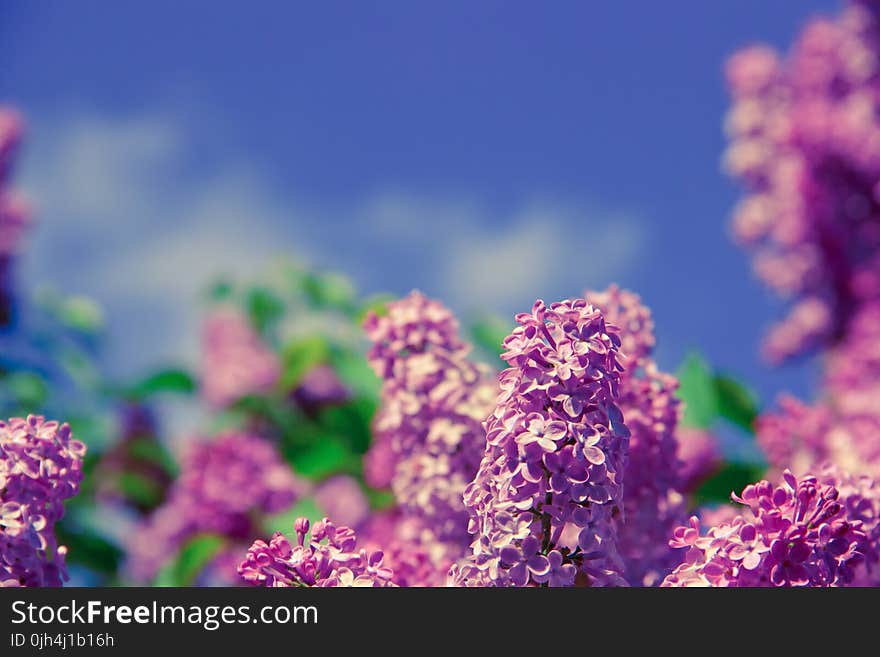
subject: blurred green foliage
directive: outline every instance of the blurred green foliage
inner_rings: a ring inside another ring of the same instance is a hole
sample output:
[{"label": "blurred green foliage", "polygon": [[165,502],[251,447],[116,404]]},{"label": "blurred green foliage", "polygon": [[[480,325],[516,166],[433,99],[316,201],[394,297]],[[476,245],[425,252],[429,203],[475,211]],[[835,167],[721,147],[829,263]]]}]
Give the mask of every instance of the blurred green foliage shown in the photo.
[{"label": "blurred green foliage", "polygon": [[179,587],[192,585],[200,574],[223,549],[227,543],[224,537],[211,534],[199,534],[188,540],[165,566],[160,571],[154,582],[154,586],[161,587]]}]

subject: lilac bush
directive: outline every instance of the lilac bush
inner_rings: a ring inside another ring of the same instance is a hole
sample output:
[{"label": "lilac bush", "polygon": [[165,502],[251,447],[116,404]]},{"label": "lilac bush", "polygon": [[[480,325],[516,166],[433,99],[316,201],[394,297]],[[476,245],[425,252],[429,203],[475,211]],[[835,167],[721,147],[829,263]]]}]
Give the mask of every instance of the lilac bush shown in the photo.
[{"label": "lilac bush", "polygon": [[60,586],[67,577],[65,563],[66,547],[57,545],[54,526],[64,515],[63,502],[77,494],[82,478],[82,462],[87,448],[83,443],[73,438],[70,426],[32,415],[25,418],[13,418],[6,422],[0,422],[0,586]]},{"label": "lilac bush", "polygon": [[[0,585],[57,586],[65,582],[286,587],[527,587],[658,586],[778,587],[880,586],[880,177],[880,1],[849,0],[838,17],[812,19],[786,55],[759,44],[733,55],[725,70],[733,103],[727,119],[726,167],[745,189],[733,218],[733,236],[752,256],[756,275],[789,303],[787,316],[771,329],[762,349],[775,365],[797,356],[816,356],[816,396],[807,402],[785,394],[769,407],[731,372],[719,372],[697,353],[672,375],[658,365],[654,316],[636,293],[615,285],[518,314],[509,336],[503,319],[463,325],[444,304],[415,291],[398,300],[384,295],[360,299],[346,277],[286,263],[246,286],[222,280],[209,291],[212,307],[202,328],[199,372],[172,366],[132,382],[108,380],[98,365],[100,310],[87,302],[43,295],[41,303],[58,325],[27,326],[32,301],[12,287],[12,269],[30,220],[25,202],[11,188],[11,174],[24,123],[14,111],[0,109],[0,332],[16,350],[0,344],[0,408],[9,421],[0,423]],[[181,406],[163,404],[171,392],[197,422],[196,437],[170,443],[164,424]],[[67,425],[46,421],[42,416],[67,417],[89,429],[90,459]],[[506,369],[497,373],[479,357],[498,357]]]}]

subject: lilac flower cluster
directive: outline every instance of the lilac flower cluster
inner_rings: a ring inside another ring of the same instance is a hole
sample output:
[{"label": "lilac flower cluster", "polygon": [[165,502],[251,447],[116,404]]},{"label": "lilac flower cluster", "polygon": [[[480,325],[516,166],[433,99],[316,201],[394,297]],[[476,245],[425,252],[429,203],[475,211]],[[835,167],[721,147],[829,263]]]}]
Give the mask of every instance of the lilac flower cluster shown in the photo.
[{"label": "lilac flower cluster", "polygon": [[[479,586],[573,585],[577,579],[593,585],[624,585],[624,567],[617,548],[617,524],[623,511],[623,478],[629,434],[617,403],[620,396],[620,337],[607,325],[601,312],[581,298],[547,305],[537,300],[530,313],[517,314],[515,331],[505,339],[503,359],[511,366],[499,375],[501,391],[494,411],[485,422],[487,447],[475,479],[466,489],[465,502],[471,515],[470,530],[474,537],[470,555],[449,571],[452,585]],[[573,546],[567,536],[577,530]]]},{"label": "lilac flower cluster", "polygon": [[705,586],[738,587],[770,586],[821,587],[850,585],[859,577],[865,577],[863,569],[876,562],[879,549],[875,528],[865,525],[863,518],[866,513],[874,514],[871,521],[876,524],[877,498],[862,498],[861,489],[847,480],[845,495],[836,485],[837,481],[808,476],[798,479],[786,469],[781,486],[774,486],[766,480],[748,486],[734,500],[748,507],[744,514],[710,529],[702,536],[696,516],[691,518],[689,525],[676,528],[670,546],[688,549],[683,563],[664,580],[663,586]]},{"label": "lilac flower cluster", "polygon": [[383,563],[394,571],[394,582],[403,587],[439,587],[445,585],[447,572],[454,561],[462,555],[463,547],[457,544],[438,541],[434,533],[421,518],[408,515],[397,508],[371,515],[358,531],[364,545],[371,550],[380,549],[385,554]]},{"label": "lilac flower cluster", "polygon": [[797,473],[804,473],[829,462],[852,474],[864,474],[880,478],[880,408],[876,407],[876,397],[873,393],[880,391],[880,382],[874,369],[878,363],[872,361],[872,352],[877,348],[872,340],[866,340],[856,331],[828,355],[825,380],[827,395],[813,404],[806,404],[786,394],[779,398],[778,410],[762,414],[758,419],[756,430],[758,443],[764,451],[771,466],[778,470],[788,468]]},{"label": "lilac flower cluster", "polygon": [[46,420],[42,417],[31,415],[25,419],[15,418],[0,423],[0,586],[60,586],[67,577],[65,563],[66,548],[57,546],[54,530],[55,524],[64,514],[63,502],[77,493],[82,476],[82,463],[86,450],[85,445],[72,437],[69,425]]},{"label": "lilac flower cluster", "polygon": [[719,469],[723,463],[723,456],[718,438],[710,431],[693,427],[680,426],[677,430],[676,434],[680,467],[679,475],[680,489],[683,493],[692,493],[709,477]]},{"label": "lilac flower cluster", "polygon": [[604,292],[587,292],[585,300],[600,310],[608,323],[619,331],[621,346],[620,355],[624,370],[620,376],[620,395],[618,403],[630,433],[628,460],[625,474],[624,499],[625,521],[618,524],[618,545],[626,567],[625,575],[630,584],[649,586],[656,584],[679,562],[678,556],[667,544],[667,537],[686,517],[681,464],[675,432],[680,417],[680,404],[675,395],[679,383],[674,377],[660,371],[651,357],[655,343],[653,318],[650,311],[636,294],[613,285]]},{"label": "lilac flower cluster", "polygon": [[314,416],[320,408],[330,405],[345,403],[351,396],[351,392],[339,378],[333,368],[327,365],[319,365],[310,369],[303,377],[299,384],[291,394],[293,401],[310,416]]},{"label": "lilac flower cluster", "polygon": [[274,387],[280,375],[280,365],[274,352],[264,344],[244,314],[231,309],[221,309],[210,315],[205,322],[202,332],[202,393],[205,400],[214,407],[223,407],[247,395],[266,392]]},{"label": "lilac flower cluster", "polygon": [[366,520],[370,513],[369,503],[357,480],[348,475],[338,474],[330,477],[323,481],[314,491],[314,499],[318,507],[325,513],[345,525],[352,527],[357,527]]},{"label": "lilac flower cluster", "polygon": [[[133,535],[130,546],[129,574],[135,581],[146,581],[155,576],[161,566],[188,540],[197,534],[208,533],[223,536],[232,544],[245,545],[258,534],[257,521],[260,515],[280,512],[291,506],[300,493],[302,486],[270,442],[255,436],[231,433],[209,440],[199,440],[190,444],[182,460],[181,471],[165,503],[154,512]],[[229,572],[227,582],[235,581],[234,572]]]},{"label": "lilac flower cluster", "polygon": [[727,66],[727,79],[734,102],[726,123],[731,142],[726,155],[727,169],[742,181],[748,193],[734,214],[734,232],[739,241],[755,251],[754,266],[759,277],[779,293],[795,301],[787,318],[771,330],[764,347],[767,356],[775,362],[838,341],[848,332],[850,321],[863,304],[880,299],[880,14],[875,1],[851,1],[837,20],[818,18],[809,23],[786,59],[764,46],[751,47],[732,56]]},{"label": "lilac flower cluster", "polygon": [[877,400],[880,393],[880,302],[864,305],[853,318],[845,339],[827,353],[824,363],[825,367],[823,381],[830,402],[840,414],[849,418],[880,415]]},{"label": "lilac flower cluster", "polygon": [[357,548],[357,536],[353,530],[344,526],[336,526],[326,518],[315,524],[308,539],[310,524],[307,518],[298,518],[293,526],[298,540],[293,544],[281,532],[276,532],[267,544],[264,540],[255,540],[237,570],[243,580],[254,586],[277,587],[386,587],[395,585],[392,580],[394,573],[383,565],[383,555],[381,551],[368,552]]},{"label": "lilac flower cluster", "polygon": [[20,142],[23,129],[23,122],[17,113],[10,109],[0,107],[0,326],[8,322],[11,309],[11,270],[13,260],[18,250],[22,235],[29,223],[29,212],[26,204],[20,195],[8,189],[8,184],[17,150]]},{"label": "lilac flower cluster", "polygon": [[481,424],[490,411],[496,389],[485,368],[468,360],[469,347],[459,336],[458,322],[447,308],[416,291],[403,299],[389,304],[385,315],[370,314],[365,321],[365,330],[372,343],[368,356],[371,366],[382,379],[381,406],[374,423],[375,443],[367,457],[367,476],[373,485],[389,482],[404,515],[421,519],[423,527],[430,528],[436,541],[464,546],[470,541],[467,533],[468,517],[462,498],[464,490],[477,471],[485,442]]},{"label": "lilac flower cluster", "polygon": [[771,466],[781,470],[788,468],[797,473],[802,474],[813,469],[815,465],[834,458],[830,452],[832,447],[827,439],[835,425],[834,416],[830,407],[824,404],[809,405],[789,395],[782,395],[777,402],[778,410],[774,412],[767,412],[759,416],[756,425],[756,438]]}]

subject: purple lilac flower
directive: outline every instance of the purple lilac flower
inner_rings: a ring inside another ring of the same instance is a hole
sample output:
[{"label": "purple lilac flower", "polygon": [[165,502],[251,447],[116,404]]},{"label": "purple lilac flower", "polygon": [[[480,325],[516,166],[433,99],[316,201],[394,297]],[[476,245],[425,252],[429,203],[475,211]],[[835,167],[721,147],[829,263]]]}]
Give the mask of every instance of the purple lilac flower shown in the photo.
[{"label": "purple lilac flower", "polygon": [[680,414],[680,404],[674,395],[679,383],[674,377],[660,371],[651,357],[655,345],[654,324],[650,310],[642,304],[638,295],[613,285],[604,292],[587,292],[585,299],[601,310],[609,324],[617,328],[621,342],[621,358],[625,369],[621,375],[619,404],[630,432],[628,460],[626,468],[624,493],[625,521],[618,527],[618,544],[626,564],[628,582],[647,585],[658,583],[669,569],[677,563],[676,555],[666,545],[665,536],[685,519],[677,441],[675,433]]},{"label": "purple lilac flower", "polygon": [[367,475],[371,484],[382,485],[390,472],[390,485],[404,514],[420,518],[423,525],[433,531],[436,541],[457,544],[462,550],[470,541],[467,531],[468,517],[462,498],[464,490],[477,471],[485,443],[481,423],[491,408],[496,389],[485,368],[468,360],[469,346],[459,338],[457,321],[448,309],[418,292],[413,292],[405,298],[388,305],[388,313],[380,317],[372,312],[365,321],[365,330],[372,343],[368,356],[371,366],[383,380],[381,405],[374,423],[375,444],[366,458]]},{"label": "purple lilac flower", "polygon": [[340,380],[333,368],[327,365],[319,365],[310,369],[304,376],[292,395],[293,400],[309,415],[314,415],[318,409],[327,405],[340,404],[346,402],[351,396],[351,392]]},{"label": "purple lilac flower", "polygon": [[[692,517],[689,524],[676,529],[670,543],[675,548],[687,548],[684,560],[663,582],[663,586],[754,587],[758,586],[815,587],[853,585],[866,563],[876,563],[878,544],[862,520],[863,504],[857,487],[849,486],[845,496],[835,485],[815,476],[806,476],[798,479],[789,471],[784,471],[782,485],[776,486],[765,480],[748,486],[733,499],[746,507],[742,515],[710,529],[703,536],[696,517]],[[874,499],[867,502],[875,513]]]},{"label": "purple lilac flower", "polygon": [[621,343],[620,356],[624,369],[620,376],[620,395],[618,403],[630,433],[628,459],[625,472],[624,501],[624,522],[618,524],[618,546],[626,567],[625,578],[633,585],[651,586],[659,583],[678,562],[678,555],[668,547],[666,539],[671,531],[686,519],[685,500],[682,494],[681,467],[675,433],[681,410],[675,394],[679,383],[674,377],[660,371],[651,357],[655,343],[653,318],[650,311],[636,294],[613,285],[604,292],[587,292],[584,299],[602,312],[608,325],[618,330]]},{"label": "purple lilac flower", "polygon": [[781,397],[778,411],[762,414],[757,424],[758,442],[764,449],[771,464],[779,470],[789,466],[795,473],[802,473],[829,461],[851,473],[880,477],[880,408],[876,402],[880,393],[880,302],[865,303],[851,320],[846,336],[825,353],[823,374],[824,394],[816,403],[808,405],[790,397]]},{"label": "purple lilac flower", "polygon": [[202,330],[202,394],[207,402],[216,407],[223,407],[247,395],[266,392],[274,387],[280,374],[280,365],[276,356],[264,343],[243,314],[230,308],[215,311],[207,319]]},{"label": "purple lilac flower", "polygon": [[377,436],[374,431],[372,443],[363,460],[364,476],[366,482],[371,488],[381,489],[390,487],[393,478],[396,465],[395,453],[392,444],[392,436],[389,432]]},{"label": "purple lilac flower", "polygon": [[824,383],[830,402],[841,415],[850,418],[861,416],[879,416],[880,412],[877,401],[880,397],[880,302],[864,305],[852,319],[846,338],[827,353],[825,360]]},{"label": "purple lilac flower", "polygon": [[820,478],[823,483],[834,486],[840,493],[839,499],[844,506],[849,517],[862,523],[862,529],[866,535],[869,548],[864,552],[865,560],[857,568],[852,586],[880,586],[880,483],[866,475],[852,476],[834,465],[826,464],[821,470]]},{"label": "purple lilac flower", "polygon": [[[270,442],[255,436],[232,433],[210,440],[199,440],[190,444],[182,460],[180,476],[173,486],[165,503],[156,510],[133,535],[129,550],[128,574],[136,581],[146,581],[155,576],[159,569],[188,540],[198,534],[207,533],[223,536],[233,545],[247,545],[258,533],[257,521],[260,515],[280,512],[291,506],[301,491],[301,485]],[[234,582],[234,572],[230,572],[228,582]]]},{"label": "purple lilac flower", "polygon": [[318,486],[314,493],[315,502],[322,511],[347,526],[356,527],[366,519],[370,511],[367,499],[359,483],[353,477],[341,474],[329,477]]},{"label": "purple lilac flower", "polygon": [[777,402],[778,411],[761,413],[756,423],[756,438],[771,466],[779,470],[787,468],[801,474],[810,470],[817,464],[830,459],[828,437],[835,426],[834,416],[830,406],[821,403],[809,405],[789,395],[782,395]]},{"label": "purple lilac flower", "polygon": [[[547,305],[539,299],[530,312],[516,315],[517,327],[505,340],[503,359],[511,366],[499,375],[500,391],[495,410],[484,423],[488,443],[477,475],[465,492],[465,502],[471,515],[470,530],[474,537],[470,556],[451,568],[450,583],[457,585],[523,586],[530,585],[571,586],[578,577],[592,585],[625,584],[622,561],[618,553],[616,523],[623,510],[623,478],[629,434],[617,403],[620,396],[620,337],[607,325],[601,312],[580,298]],[[572,524],[579,530],[575,549],[562,544],[563,533]]]},{"label": "purple lilac flower", "polygon": [[778,402],[779,411],[763,413],[758,419],[756,429],[757,439],[775,473],[787,467],[799,474],[815,469],[826,462],[830,462],[850,473],[880,476],[880,414],[874,413],[847,414],[839,411],[835,404],[827,399],[808,405],[790,396],[782,396]]},{"label": "purple lilac flower", "polygon": [[814,19],[806,26],[789,55],[784,58],[765,46],[753,46],[734,55],[727,64],[727,79],[734,103],[726,122],[730,143],[726,156],[727,169],[744,184],[747,194],[735,212],[733,227],[737,240],[754,252],[754,269],[763,282],[794,303],[787,318],[771,330],[763,348],[770,360],[777,361],[839,341],[847,333],[851,319],[863,304],[880,299],[880,56],[880,26],[876,2],[849,2],[840,17]]},{"label": "purple lilac flower", "polygon": [[679,426],[676,432],[678,450],[680,490],[686,494],[694,492],[704,480],[716,472],[723,462],[723,456],[719,442],[716,436],[710,432],[699,428]]},{"label": "purple lilac flower", "polygon": [[368,552],[357,548],[357,536],[353,530],[344,526],[336,526],[326,518],[315,524],[307,541],[310,522],[305,518],[298,518],[293,526],[298,540],[293,544],[281,532],[276,532],[268,543],[262,540],[256,540],[248,550],[246,558],[239,564],[238,571],[244,581],[254,586],[277,587],[352,587],[386,587],[396,585],[392,582],[393,572],[383,564],[383,555],[381,551]]},{"label": "purple lilac flower", "polygon": [[734,503],[725,503],[698,509],[699,524],[704,527],[711,527],[732,522],[741,515],[741,506]]},{"label": "purple lilac flower", "polygon": [[421,518],[404,515],[398,508],[373,514],[357,531],[363,544],[368,550],[381,549],[384,555],[383,563],[394,572],[394,582],[401,587],[445,587],[447,572],[455,560],[462,556],[459,545],[437,541],[432,529],[426,526]]},{"label": "purple lilac flower", "polygon": [[47,420],[40,416],[29,415],[26,419],[13,418],[6,422],[0,421],[0,586],[60,586],[67,578],[65,563],[66,548],[57,545],[54,531],[55,523],[63,517],[63,502],[77,493],[82,476],[82,463],[86,450],[85,445],[72,437],[69,425]]}]

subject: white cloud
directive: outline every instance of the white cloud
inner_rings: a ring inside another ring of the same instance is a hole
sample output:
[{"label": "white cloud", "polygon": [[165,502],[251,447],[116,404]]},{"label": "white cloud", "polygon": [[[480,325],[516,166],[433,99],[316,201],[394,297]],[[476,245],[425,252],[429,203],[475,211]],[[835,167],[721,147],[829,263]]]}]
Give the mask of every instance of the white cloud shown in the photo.
[{"label": "white cloud", "polygon": [[471,200],[419,196],[399,192],[379,194],[364,206],[364,220],[388,247],[397,247],[436,272],[432,292],[464,309],[487,309],[504,312],[528,308],[535,299],[577,295],[589,287],[602,287],[632,271],[634,262],[645,241],[645,226],[634,215],[586,205],[564,204],[554,200],[535,198],[506,213],[496,212]]},{"label": "white cloud", "polygon": [[26,153],[24,188],[31,194],[42,216],[71,215],[76,217],[78,229],[100,228],[112,229],[113,223],[121,221],[130,211],[139,212],[154,206],[154,197],[145,192],[158,186],[166,179],[182,147],[181,135],[173,122],[159,117],[138,118],[124,121],[110,121],[87,115],[78,115],[58,123],[36,121]]},{"label": "white cloud", "polygon": [[268,191],[254,173],[232,162],[219,173],[199,178],[181,178],[189,147],[181,128],[163,116],[118,120],[79,116],[63,121],[34,121],[33,138],[23,169],[22,186],[37,208],[37,222],[22,264],[24,281],[51,284],[71,293],[84,293],[95,297],[106,307],[111,337],[109,360],[122,364],[121,371],[137,371],[161,361],[194,357],[199,315],[198,296],[217,275],[253,275],[273,255],[294,250],[292,243],[276,229],[291,210]]},{"label": "white cloud", "polygon": [[535,199],[503,212],[471,196],[423,194],[400,189],[384,190],[342,203],[313,200],[307,204],[288,190],[273,189],[256,170],[237,161],[215,163],[209,174],[201,167],[186,168],[194,153],[184,129],[166,114],[118,119],[87,115],[33,121],[32,139],[22,178],[27,193],[36,201],[39,221],[22,265],[27,282],[50,282],[68,292],[90,294],[106,307],[111,331],[110,358],[121,364],[120,371],[131,372],[171,358],[193,359],[200,310],[195,297],[219,274],[249,276],[258,273],[277,254],[295,255],[349,273],[366,293],[387,289],[401,293],[417,286],[461,310],[484,308],[506,312],[529,307],[536,297],[552,298],[577,294],[586,287],[603,286],[629,272],[644,242],[644,227],[636,217],[582,204]]},{"label": "white cloud", "polygon": [[474,307],[527,310],[536,298],[551,299],[578,295],[587,288],[603,287],[627,273],[642,246],[644,235],[643,227],[632,217],[624,215],[617,216],[594,210],[559,206],[552,203],[534,202],[510,218],[502,230],[487,231],[478,224],[459,235],[448,251],[446,278],[450,297],[466,299]]}]

